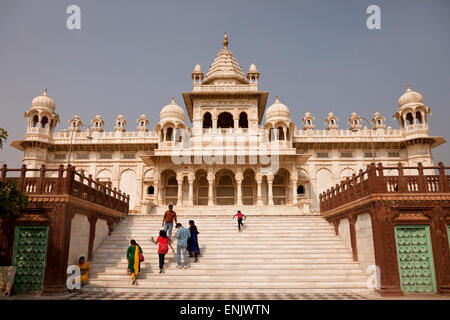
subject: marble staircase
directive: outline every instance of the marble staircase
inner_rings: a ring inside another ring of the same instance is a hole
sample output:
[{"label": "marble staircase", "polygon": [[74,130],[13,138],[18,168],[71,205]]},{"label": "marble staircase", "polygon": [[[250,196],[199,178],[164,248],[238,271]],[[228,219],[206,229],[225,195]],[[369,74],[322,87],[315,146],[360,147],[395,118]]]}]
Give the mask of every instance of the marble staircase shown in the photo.
[{"label": "marble staircase", "polygon": [[[179,210],[179,221],[187,227],[189,219],[194,219],[199,231],[199,242],[202,253],[197,264],[190,257],[189,268],[180,270],[176,268],[176,254],[170,252],[166,257],[166,272],[160,275],[158,265],[157,246],[150,242],[150,236],[156,237],[161,228],[162,214],[130,215],[119,224],[96,251],[91,262],[91,271],[88,285],[82,290],[86,292],[99,292],[196,293],[274,293],[369,293],[366,284],[367,276],[358,263],[353,261],[351,252],[334,232],[333,228],[321,218],[316,216],[288,215],[289,208],[280,207],[280,215],[254,215],[248,214],[243,232],[238,232],[236,220],[231,219],[232,213],[219,216],[220,209],[207,211],[212,215],[206,216],[192,212],[188,217],[188,211]],[[131,277],[127,275],[126,250],[130,239],[135,239],[142,247],[146,261],[142,263],[137,285],[131,286]]]}]

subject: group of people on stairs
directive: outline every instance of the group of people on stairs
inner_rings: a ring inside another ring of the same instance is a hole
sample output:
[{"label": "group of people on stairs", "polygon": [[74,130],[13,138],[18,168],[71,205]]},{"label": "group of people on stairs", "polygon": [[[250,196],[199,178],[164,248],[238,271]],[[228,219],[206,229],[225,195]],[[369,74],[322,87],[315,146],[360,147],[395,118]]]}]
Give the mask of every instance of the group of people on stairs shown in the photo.
[{"label": "group of people on stairs", "polygon": [[[198,257],[200,254],[200,250],[198,242],[198,236],[199,232],[195,224],[194,220],[189,220],[189,229],[182,226],[182,224],[178,223],[176,213],[173,209],[173,205],[169,205],[169,209],[165,213],[162,224],[163,230],[160,230],[158,238],[151,237],[151,241],[158,246],[159,265],[160,273],[164,273],[165,256],[168,252],[170,247],[174,253],[175,251],[172,245],[172,234],[173,224],[175,223],[177,243],[177,269],[188,269],[188,261],[187,252],[189,252],[189,256],[195,258],[194,262],[198,262]],[[132,277],[132,285],[136,284],[136,277],[140,271],[140,262],[144,261],[142,248],[137,244],[135,240],[131,240],[130,245],[127,251],[128,268],[128,272]],[[183,255],[183,264],[181,261],[181,255]]]}]

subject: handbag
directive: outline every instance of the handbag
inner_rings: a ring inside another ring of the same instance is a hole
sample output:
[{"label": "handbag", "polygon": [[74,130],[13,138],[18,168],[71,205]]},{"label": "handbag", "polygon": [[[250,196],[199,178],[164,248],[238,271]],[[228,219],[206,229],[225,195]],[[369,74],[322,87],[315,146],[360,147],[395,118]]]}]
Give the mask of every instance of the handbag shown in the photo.
[{"label": "handbag", "polygon": [[144,262],[144,257],[142,253],[139,253],[139,260],[140,262]]}]

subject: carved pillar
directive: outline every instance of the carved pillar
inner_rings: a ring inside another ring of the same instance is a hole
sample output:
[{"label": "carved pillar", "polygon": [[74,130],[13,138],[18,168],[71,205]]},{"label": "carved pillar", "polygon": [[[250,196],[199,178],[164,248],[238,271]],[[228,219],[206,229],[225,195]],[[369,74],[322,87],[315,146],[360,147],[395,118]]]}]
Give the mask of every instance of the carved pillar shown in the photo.
[{"label": "carved pillar", "polygon": [[297,205],[297,188],[298,180],[292,180],[292,203],[293,205]]},{"label": "carved pillar", "polygon": [[159,195],[159,185],[158,180],[154,180],[154,192],[153,196],[155,205],[158,206],[159,204],[158,193]]},{"label": "carved pillar", "polygon": [[274,205],[273,198],[273,182],[274,178],[273,175],[269,175],[267,176],[268,188],[268,205]]},{"label": "carved pillar", "polygon": [[93,247],[95,239],[95,234],[97,218],[98,217],[90,216],[89,215],[88,219],[90,226],[89,242],[88,249],[88,261],[92,260],[93,254]]},{"label": "carved pillar", "polygon": [[262,198],[262,177],[257,175],[256,182],[257,180],[257,205],[263,205]]},{"label": "carved pillar", "polygon": [[384,206],[384,203],[380,202],[373,205],[369,212],[371,217],[374,245],[374,249],[376,265],[380,268],[380,288],[378,292],[383,295],[403,295],[400,287],[400,283],[394,230],[393,222],[387,218],[391,213],[389,209]]},{"label": "carved pillar", "polygon": [[214,204],[213,197],[213,193],[214,179],[208,179],[208,206],[213,206]]},{"label": "carved pillar", "polygon": [[181,174],[177,174],[177,205],[179,206],[183,206],[182,199],[182,193],[183,175]]},{"label": "carved pillar", "polygon": [[432,218],[432,221],[430,225],[430,232],[433,251],[434,262],[437,288],[439,293],[443,293],[447,294],[450,293],[450,249],[449,251],[450,244],[447,231],[447,224],[445,220],[445,216],[447,213],[441,206],[436,206],[427,216]]},{"label": "carved pillar", "polygon": [[358,261],[357,243],[356,236],[356,231],[355,224],[357,217],[357,216],[348,215],[349,227],[351,244],[353,259],[354,261]]},{"label": "carved pillar", "polygon": [[188,204],[189,206],[193,206],[193,196],[194,198],[193,191],[193,185],[194,181],[193,177],[190,177],[188,181],[189,183],[189,189],[188,200]]},{"label": "carved pillar", "polygon": [[54,208],[49,216],[50,220],[48,240],[47,251],[47,256],[43,292],[47,294],[66,292],[66,286],[68,258],[70,243],[71,225],[71,221],[74,214],[70,205],[65,204],[61,204],[54,207]]},{"label": "carved pillar", "polygon": [[242,206],[242,180],[238,180],[237,183],[237,204],[238,206]]}]

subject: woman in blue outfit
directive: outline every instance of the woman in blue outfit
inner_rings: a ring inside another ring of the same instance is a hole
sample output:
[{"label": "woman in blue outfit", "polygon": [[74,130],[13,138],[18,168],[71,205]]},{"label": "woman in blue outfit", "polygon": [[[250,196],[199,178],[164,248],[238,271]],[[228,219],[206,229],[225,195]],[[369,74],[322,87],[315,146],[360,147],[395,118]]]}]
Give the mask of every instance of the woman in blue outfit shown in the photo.
[{"label": "woman in blue outfit", "polygon": [[193,262],[198,262],[198,256],[200,253],[200,251],[198,243],[198,235],[199,233],[195,224],[193,220],[190,220],[189,223],[190,226],[189,229],[191,235],[188,239],[188,245],[187,249],[189,252],[189,256],[191,257],[195,257],[195,261]]}]

